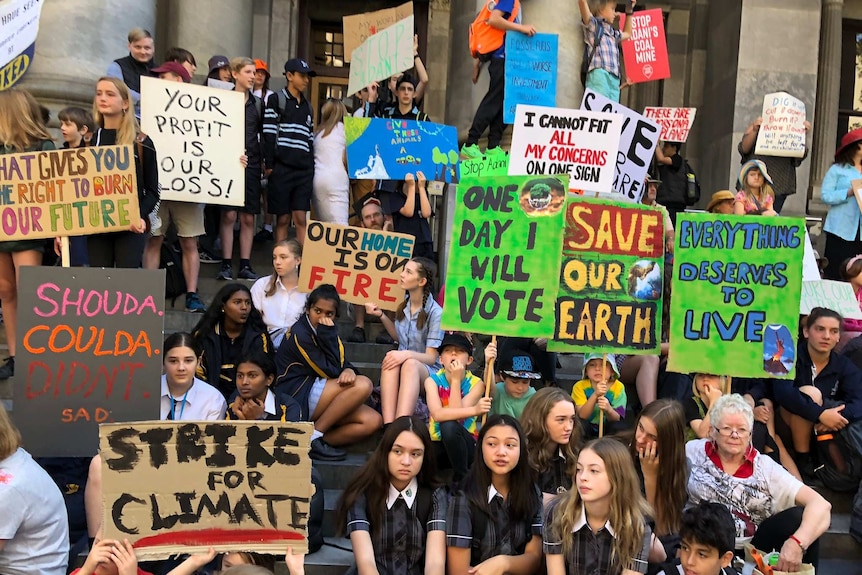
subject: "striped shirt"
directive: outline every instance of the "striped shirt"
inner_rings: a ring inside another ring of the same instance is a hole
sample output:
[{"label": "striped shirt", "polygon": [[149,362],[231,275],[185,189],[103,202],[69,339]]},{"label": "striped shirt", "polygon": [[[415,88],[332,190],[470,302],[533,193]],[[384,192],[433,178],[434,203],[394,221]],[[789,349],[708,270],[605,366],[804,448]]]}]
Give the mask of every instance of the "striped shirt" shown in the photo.
[{"label": "striped shirt", "polygon": [[[265,163],[267,168],[273,168],[278,163],[294,168],[313,170],[314,163],[313,148],[314,135],[313,130],[312,111],[308,100],[302,96],[298,99],[292,96],[285,87],[278,93],[273,94],[267,99],[264,115],[263,131]],[[284,100],[284,110],[280,109],[280,99]]]},{"label": "striped shirt", "polygon": [[592,16],[588,25],[581,24],[584,30],[584,40],[591,51],[593,48],[597,33],[597,27],[601,25],[602,31],[598,48],[593,55],[588,71],[600,68],[605,70],[615,76],[620,78],[620,56],[618,47],[622,39],[622,33],[602,18]]}]

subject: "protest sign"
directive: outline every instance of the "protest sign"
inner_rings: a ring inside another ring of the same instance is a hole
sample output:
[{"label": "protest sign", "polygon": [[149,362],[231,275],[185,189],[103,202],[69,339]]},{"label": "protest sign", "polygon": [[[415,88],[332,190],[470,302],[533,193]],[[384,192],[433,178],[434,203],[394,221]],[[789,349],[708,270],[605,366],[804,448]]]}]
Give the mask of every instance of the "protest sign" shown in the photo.
[{"label": "protest sign", "polygon": [[5,240],[40,239],[129,230],[131,224],[140,218],[134,157],[131,146],[101,146],[62,150],[41,151],[0,155],[0,226]]},{"label": "protest sign", "polygon": [[845,318],[858,319],[862,320],[862,312],[851,283],[827,280],[817,280],[815,281],[803,281],[801,293],[800,314],[804,315],[809,314],[814,307],[822,307],[835,311]]},{"label": "protest sign", "polygon": [[640,204],[570,196],[566,208],[563,254],[556,308],[556,325],[553,337],[548,343],[549,351],[572,352],[593,352],[597,350],[629,354],[658,354],[660,350],[664,267],[664,216],[660,210]]},{"label": "protest sign", "polygon": [[487,154],[475,159],[461,160],[458,164],[459,180],[466,177],[474,178],[494,176],[504,176],[508,174],[509,158],[509,154]]},{"label": "protest sign", "polygon": [[32,63],[35,52],[35,43],[38,33],[41,10],[44,0],[2,0],[0,4],[0,45],[3,49],[0,53],[0,91],[10,88],[23,78]]},{"label": "protest sign", "polygon": [[[653,81],[670,78],[670,69],[662,9],[637,11],[633,16],[630,40],[621,42],[625,68],[626,79],[634,83]],[[620,29],[624,28],[627,15],[623,14],[620,19]]]},{"label": "protest sign", "polygon": [[523,177],[503,176],[463,180],[458,186],[446,278],[445,299],[441,324],[444,329],[515,337],[550,337],[554,329],[554,305],[559,274],[564,207],[568,185],[565,175]]},{"label": "protest sign", "polygon": [[[610,199],[639,202],[645,190],[644,180],[653,158],[653,154],[659,138],[660,128],[656,123],[632,110],[587,88],[584,93],[581,108],[585,110],[619,114],[624,118],[619,148],[616,158],[613,186],[610,194],[606,194]],[[585,188],[589,192],[596,192],[594,188]]]},{"label": "protest sign", "polygon": [[142,129],[153,140],[158,156],[161,199],[166,200],[234,206],[242,206],[245,202],[245,170],[239,159],[245,152],[245,101],[242,93],[211,88],[192,84],[141,77],[141,113]]},{"label": "protest sign", "polygon": [[694,121],[696,113],[696,108],[645,107],[643,116],[657,123],[661,128],[660,139],[664,141],[682,143],[686,142]]},{"label": "protest sign", "polygon": [[321,284],[333,284],[344,301],[359,304],[373,302],[383,309],[395,311],[404,297],[404,290],[399,287],[400,274],[411,257],[416,237],[407,234],[379,231],[316,221],[311,221],[308,226],[303,251],[304,265],[300,267],[299,290],[308,293]]},{"label": "protest sign", "polygon": [[512,139],[509,163],[509,175],[548,175],[567,174],[570,189],[585,190],[610,193],[613,187],[615,158],[620,145],[620,136],[624,121],[622,116],[608,113],[545,107],[518,105]]},{"label": "protest sign", "polygon": [[538,33],[531,37],[518,32],[508,32],[505,36],[505,55],[504,123],[509,124],[514,123],[517,104],[521,104],[552,107],[556,106],[556,83],[558,63],[558,35]]},{"label": "protest sign", "polygon": [[295,553],[307,553],[307,528],[310,501],[314,491],[308,454],[312,423],[252,421],[185,422],[171,421],[150,421],[121,424],[102,424],[99,431],[102,468],[103,538],[132,542],[138,559],[163,559],[182,553],[204,553],[211,547],[221,552],[244,551],[283,554],[289,545]]},{"label": "protest sign", "polygon": [[802,276],[803,282],[818,281],[821,279],[821,275],[816,255],[808,232],[806,228],[803,258]]},{"label": "protest sign", "polygon": [[408,173],[423,172],[428,181],[457,182],[457,166],[459,159],[457,132],[455,127],[411,120],[380,118],[356,118],[348,116],[344,118],[347,147],[348,173],[353,179],[380,179],[403,180]]},{"label": "protest sign", "polygon": [[345,61],[350,61],[353,51],[357,48],[371,36],[389,27],[399,21],[413,15],[413,2],[407,2],[399,6],[366,13],[343,16],[343,54]]},{"label": "protest sign", "polygon": [[158,419],[164,301],[165,274],[163,270],[39,267],[25,267],[21,269],[18,309],[19,347],[17,351],[14,399],[14,416],[29,451],[35,456],[62,456],[91,457],[97,452],[98,423]]},{"label": "protest sign", "polygon": [[668,371],[683,373],[699,372],[738,377],[793,377],[795,370],[797,332],[805,226],[802,218],[750,216],[728,216],[698,213],[680,213],[677,217],[676,244],[674,256],[673,294],[671,299],[670,346]]},{"label": "protest sign", "polygon": [[784,91],[765,95],[762,112],[762,123],[758,132],[755,148],[755,154],[761,155],[802,158],[805,154],[806,142],[806,131],[804,123],[806,119],[806,112],[805,103]]},{"label": "protest sign", "polygon": [[351,59],[348,84],[348,94],[354,94],[373,82],[383,80],[413,67],[414,59],[413,47],[414,27],[414,18],[412,13],[407,17],[398,21],[381,31],[369,37],[351,53]]}]

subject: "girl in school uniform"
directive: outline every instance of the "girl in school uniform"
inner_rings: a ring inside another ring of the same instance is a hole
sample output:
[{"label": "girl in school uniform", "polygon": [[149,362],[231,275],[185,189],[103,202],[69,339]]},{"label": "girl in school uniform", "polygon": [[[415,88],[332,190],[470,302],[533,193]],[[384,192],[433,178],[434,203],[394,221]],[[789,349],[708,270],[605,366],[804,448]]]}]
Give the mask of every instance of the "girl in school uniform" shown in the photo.
[{"label": "girl in school uniform", "polygon": [[381,406],[384,424],[390,423],[397,417],[414,414],[422,384],[431,375],[440,369],[438,349],[442,342],[443,334],[440,324],[442,309],[433,298],[433,284],[436,266],[432,261],[421,257],[415,257],[406,264],[400,276],[399,286],[407,292],[406,297],[399,305],[394,323],[376,304],[366,303],[366,313],[379,318],[390,336],[398,342],[398,349],[388,352],[383,360],[380,383],[381,393]]},{"label": "girl in school uniform", "polygon": [[272,257],[274,271],[271,275],[257,280],[251,288],[252,302],[261,314],[275,349],[279,347],[291,327],[303,313],[308,295],[298,290],[299,269],[302,259],[302,246],[295,238],[277,242],[273,248]]},{"label": "girl in school uniform", "polygon": [[398,418],[387,428],[378,447],[365,465],[348,485],[338,507],[338,521],[350,536],[359,575],[443,575],[445,568],[445,549],[447,497],[446,491],[436,481],[436,465],[430,436],[426,425],[417,418],[404,416]]},{"label": "girl in school uniform", "polygon": [[597,572],[608,575],[633,575],[647,572],[647,559],[650,547],[651,531],[646,521],[650,506],[641,494],[636,474],[626,447],[616,439],[602,438],[588,442],[579,454],[575,481],[576,488],[560,495],[552,501],[547,513],[544,545],[548,575],[585,575]]},{"label": "girl in school uniform", "polygon": [[251,349],[239,359],[236,370],[236,391],[231,395],[224,419],[251,420],[302,421],[302,415],[299,403],[284,391],[272,390],[271,386],[275,378],[276,369],[275,362],[269,354],[257,349]]},{"label": "girl in school uniform", "polygon": [[498,414],[488,418],[479,435],[476,461],[451,501],[447,516],[447,551],[448,571],[449,575],[466,575],[470,573],[508,573],[512,575],[527,575],[536,572],[541,562],[542,528],[542,501],[538,489],[533,482],[527,454],[527,441],[517,420],[508,415]]}]

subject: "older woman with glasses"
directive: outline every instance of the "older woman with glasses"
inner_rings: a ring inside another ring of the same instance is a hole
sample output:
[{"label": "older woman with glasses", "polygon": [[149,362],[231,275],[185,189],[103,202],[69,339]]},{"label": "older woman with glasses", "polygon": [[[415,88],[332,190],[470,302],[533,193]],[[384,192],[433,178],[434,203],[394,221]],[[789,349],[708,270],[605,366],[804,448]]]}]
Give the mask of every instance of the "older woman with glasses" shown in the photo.
[{"label": "older woman with glasses", "polygon": [[820,495],[797,479],[772,459],[758,452],[751,444],[751,432],[754,421],[752,408],[739,394],[721,396],[712,405],[709,413],[712,425],[708,438],[691,441],[685,446],[690,468],[688,485],[690,504],[697,504],[701,501],[719,502],[730,508],[736,523],[736,546],[738,551],[747,542],[764,551],[781,550],[777,570],[797,572],[802,561],[816,565],[818,552],[817,538],[829,527],[831,505]]}]

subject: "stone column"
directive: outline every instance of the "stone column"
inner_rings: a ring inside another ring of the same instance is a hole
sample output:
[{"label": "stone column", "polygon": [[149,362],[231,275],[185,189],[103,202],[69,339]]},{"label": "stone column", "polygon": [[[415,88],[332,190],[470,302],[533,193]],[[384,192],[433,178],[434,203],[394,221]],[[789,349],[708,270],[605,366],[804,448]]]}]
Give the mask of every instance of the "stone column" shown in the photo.
[{"label": "stone column", "polygon": [[231,58],[240,56],[251,57],[253,13],[254,4],[253,0],[172,0],[169,6],[167,41],[166,47],[175,46],[185,48],[194,54],[198,65],[197,76],[202,78],[208,74],[207,62],[211,56],[218,54]]},{"label": "stone column", "polygon": [[843,0],[822,0],[822,9],[820,33],[820,46],[815,114],[813,121],[813,144],[811,150],[811,166],[809,192],[808,212],[813,215],[825,215],[828,208],[821,200],[821,185],[823,178],[834,159],[834,147],[837,136],[837,124],[841,70],[842,17]]},{"label": "stone column", "polygon": [[55,123],[58,110],[70,105],[77,105],[87,109],[91,109],[96,80],[105,74],[109,64],[115,59],[128,55],[127,32],[136,26],[155,32],[156,14],[156,0],[112,0],[108,10],[104,2],[97,0],[77,0],[73,2],[45,2],[42,9],[34,59],[31,68],[18,87],[29,90],[41,104],[50,107]]}]

